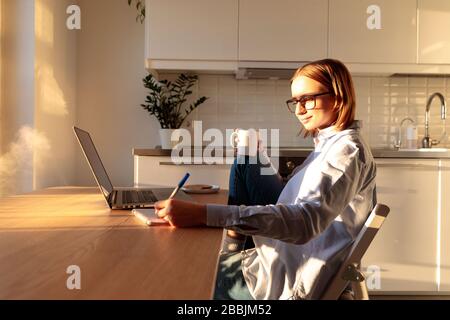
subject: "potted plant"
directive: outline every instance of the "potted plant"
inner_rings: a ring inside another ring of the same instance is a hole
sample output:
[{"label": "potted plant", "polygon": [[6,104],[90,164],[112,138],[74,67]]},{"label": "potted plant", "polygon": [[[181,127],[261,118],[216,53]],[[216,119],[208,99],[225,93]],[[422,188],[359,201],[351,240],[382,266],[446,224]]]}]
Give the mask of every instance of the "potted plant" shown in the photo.
[{"label": "potted plant", "polygon": [[136,21],[140,21],[141,25],[144,22],[145,18],[145,0],[128,0],[128,4],[129,6],[133,5],[133,1],[134,2],[136,3],[136,7],[137,13]]},{"label": "potted plant", "polygon": [[174,82],[167,80],[158,81],[150,72],[143,80],[145,88],[149,89],[149,93],[146,98],[145,104],[141,104],[141,107],[148,111],[151,115],[156,117],[159,122],[161,127],[160,132],[161,145],[163,149],[171,149],[172,145],[171,138],[173,131],[180,128],[187,117],[194,110],[201,104],[205,102],[208,98],[203,96],[199,98],[187,107],[184,106],[188,96],[192,94],[191,89],[198,80],[198,75],[180,74]]}]

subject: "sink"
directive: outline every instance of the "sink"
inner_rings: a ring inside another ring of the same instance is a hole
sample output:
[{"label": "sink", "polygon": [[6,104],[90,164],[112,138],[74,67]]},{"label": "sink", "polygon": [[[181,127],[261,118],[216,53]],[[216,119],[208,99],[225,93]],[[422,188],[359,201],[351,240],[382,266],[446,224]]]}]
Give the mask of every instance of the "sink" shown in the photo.
[{"label": "sink", "polygon": [[420,148],[418,149],[400,149],[397,151],[404,152],[439,152],[446,152],[449,150],[445,148]]}]

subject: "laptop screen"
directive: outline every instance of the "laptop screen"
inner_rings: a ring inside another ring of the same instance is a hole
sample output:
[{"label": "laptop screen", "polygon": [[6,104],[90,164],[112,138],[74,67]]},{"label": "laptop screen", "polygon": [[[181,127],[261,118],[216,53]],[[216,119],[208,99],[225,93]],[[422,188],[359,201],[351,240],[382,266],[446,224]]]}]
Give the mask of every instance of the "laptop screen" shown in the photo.
[{"label": "laptop screen", "polygon": [[113,190],[113,186],[110,180],[104,167],[89,133],[74,126],[74,130],[83,151],[87,159],[92,171],[99,186],[99,187],[107,199],[109,195]]}]

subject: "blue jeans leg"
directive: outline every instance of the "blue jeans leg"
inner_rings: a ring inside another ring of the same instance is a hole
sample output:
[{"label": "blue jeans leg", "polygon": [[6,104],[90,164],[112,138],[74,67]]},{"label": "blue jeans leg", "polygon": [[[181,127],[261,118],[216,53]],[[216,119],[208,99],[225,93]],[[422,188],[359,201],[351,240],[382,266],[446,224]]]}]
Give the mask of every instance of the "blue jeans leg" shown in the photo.
[{"label": "blue jeans leg", "polygon": [[245,205],[249,206],[254,205],[262,205],[275,204],[284,187],[283,180],[279,174],[267,175],[262,175],[261,170],[268,165],[262,165],[259,161],[251,162],[249,157],[245,157],[245,163],[238,163],[237,159],[235,160],[230,172],[228,205]]},{"label": "blue jeans leg", "polygon": [[[266,166],[257,161],[252,162],[250,157],[246,157],[244,163],[241,163],[236,159],[231,169],[229,184],[229,192],[228,205],[262,205],[275,204],[284,186],[281,176],[277,174],[269,175],[263,175],[260,170]],[[214,295],[214,299],[223,300],[253,300],[242,273],[242,257],[241,250],[254,246],[252,239],[248,236],[246,240],[235,239],[227,236],[225,231],[224,235],[218,269]]]},{"label": "blue jeans leg", "polygon": [[[251,158],[247,156],[241,161],[235,159],[231,169],[229,183],[229,190],[228,205],[247,205],[245,206],[276,204],[277,201],[285,185],[282,178],[278,173],[270,175],[264,174],[263,170],[271,165],[261,163],[258,158]],[[247,237],[244,241],[230,238],[225,235],[222,248],[222,252],[227,252],[227,247],[235,247],[237,251],[254,247],[254,245],[251,237]]]}]

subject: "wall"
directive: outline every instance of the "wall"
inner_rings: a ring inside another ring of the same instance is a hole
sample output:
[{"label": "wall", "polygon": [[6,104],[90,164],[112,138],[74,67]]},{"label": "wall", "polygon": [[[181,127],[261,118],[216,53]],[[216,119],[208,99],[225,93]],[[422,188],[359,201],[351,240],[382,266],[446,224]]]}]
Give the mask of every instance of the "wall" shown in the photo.
[{"label": "wall", "polygon": [[[0,0],[0,126],[2,122],[2,106],[3,102],[2,93],[3,93],[2,76],[3,72],[2,71],[3,59],[2,52],[3,34],[2,29],[3,31],[2,24],[3,19],[2,14],[2,5],[4,0]],[[2,131],[0,127],[0,156],[2,153]]]},{"label": "wall", "polygon": [[33,127],[34,115],[34,14],[34,1],[23,0],[3,1],[1,10],[2,38],[2,74],[1,101],[2,109],[0,126],[2,153],[0,157],[0,195],[12,193],[19,193],[31,191],[33,186],[33,155],[30,149],[18,148],[13,147],[18,141],[25,142],[18,136],[21,129]]},{"label": "wall", "polygon": [[[358,108],[358,117],[364,121],[365,125],[364,131],[372,147],[391,147],[397,137],[399,124],[406,117],[410,117],[416,122],[418,129],[419,143],[425,132],[425,107],[429,96],[435,92],[441,92],[446,98],[447,106],[450,102],[450,77],[422,77],[404,76],[402,77],[383,77],[377,78],[359,77],[355,78]],[[431,105],[430,130],[430,136],[434,139],[439,139],[445,129],[450,134],[450,118],[444,124],[440,117],[440,104],[438,99],[435,99]],[[450,147],[450,140],[444,139],[439,147]],[[446,113],[450,116],[450,111]]]},{"label": "wall", "polygon": [[[112,181],[114,185],[131,185],[133,181],[133,166],[132,147],[153,147],[158,141],[157,123],[144,112],[140,106],[145,98],[145,93],[142,83],[142,79],[146,73],[144,66],[144,25],[136,22],[136,9],[128,7],[126,0],[81,0],[80,4],[83,16],[82,27],[78,39],[77,63],[78,67],[77,124],[90,132],[101,156]],[[82,185],[95,183],[85,160],[78,149],[78,160],[76,174],[78,183]]]},{"label": "wall", "polygon": [[76,109],[76,84],[77,72],[76,59],[77,31],[67,29],[66,24],[67,15],[66,10],[69,5],[77,3],[72,0],[35,0],[35,7],[35,47],[35,117],[34,122],[36,131],[48,141],[48,146],[36,145],[35,158],[34,190],[52,186],[71,185],[75,184],[75,142],[72,127],[75,123]]},{"label": "wall", "polygon": [[[280,146],[313,146],[313,141],[298,135],[300,125],[296,118],[287,109],[285,101],[291,97],[289,80],[235,80],[232,75],[200,75],[198,84],[194,91],[194,98],[205,95],[210,98],[193,113],[189,120],[203,120],[203,129],[212,128],[218,128],[222,130],[229,128],[245,127],[262,128],[280,128]],[[353,76],[357,100],[356,118],[363,121],[363,135],[373,148],[387,148],[392,147],[397,137],[399,124],[403,118],[410,117],[417,123],[419,139],[424,136],[425,107],[428,96],[437,91],[443,93],[450,106],[450,77],[412,77],[408,76],[394,77],[373,77]],[[437,140],[445,128],[440,118],[440,107],[439,102],[436,98],[431,107],[430,136]],[[160,78],[175,79],[177,75],[173,74],[161,74]],[[450,134],[450,118],[446,123],[446,129]],[[450,140],[445,140],[441,145],[450,147]]]},{"label": "wall", "polygon": [[1,103],[2,107],[1,120],[0,191],[0,195],[18,194],[51,186],[67,185],[74,184],[74,167],[75,145],[71,128],[75,121],[76,75],[76,34],[66,29],[66,7],[74,1],[64,0],[16,0],[18,1],[2,1],[2,38]]}]

